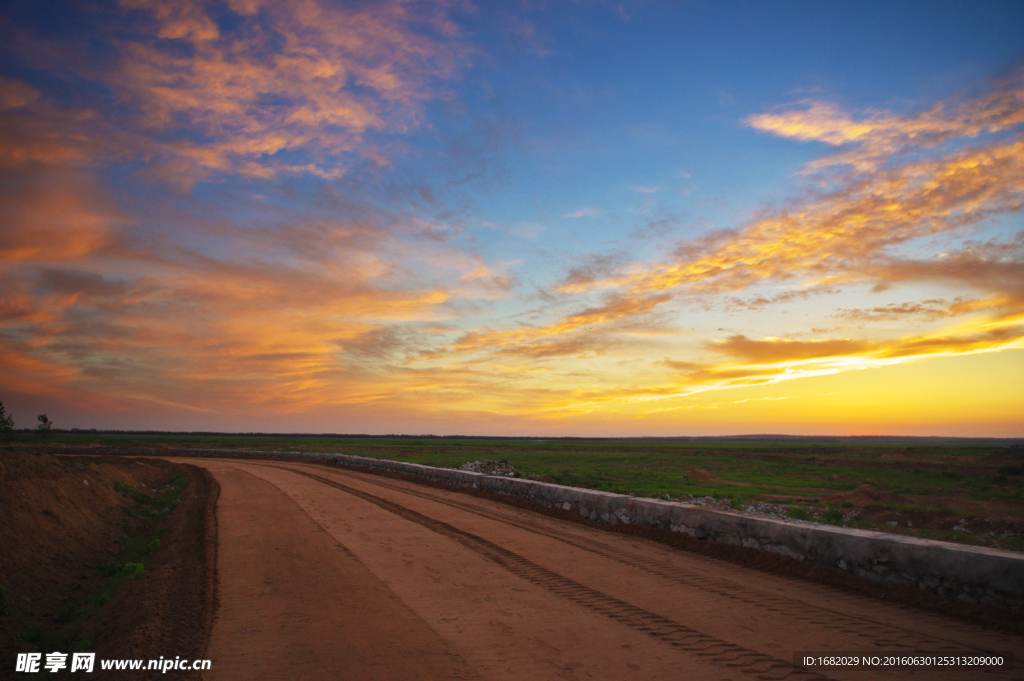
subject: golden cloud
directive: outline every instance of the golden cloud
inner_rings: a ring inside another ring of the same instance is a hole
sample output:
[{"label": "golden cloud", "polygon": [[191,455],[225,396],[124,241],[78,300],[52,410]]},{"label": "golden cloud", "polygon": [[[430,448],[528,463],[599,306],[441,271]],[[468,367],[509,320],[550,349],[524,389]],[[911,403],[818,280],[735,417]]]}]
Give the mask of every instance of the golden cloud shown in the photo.
[{"label": "golden cloud", "polygon": [[[850,163],[859,152],[857,171],[834,175],[829,192],[813,193],[738,229],[714,233],[677,245],[677,260],[662,263],[616,264],[619,273],[599,278],[575,269],[557,290],[561,294],[580,294],[604,288],[618,289],[609,305],[586,311],[590,319],[618,319],[633,312],[622,310],[621,301],[653,301],[656,305],[678,297],[713,297],[770,282],[796,282],[804,291],[831,292],[838,286],[866,282],[877,284],[912,277],[915,269],[922,278],[930,266],[935,272],[951,270],[955,265],[908,263],[895,256],[895,248],[917,239],[960,230],[991,217],[1019,212],[1024,205],[1024,143],[1015,132],[1024,120],[1024,88],[1019,77],[998,84],[995,92],[959,104],[941,103],[919,115],[903,117],[877,113],[859,121],[829,105],[812,103],[797,111],[751,117],[747,122],[763,130],[797,139],[818,140],[854,148],[823,160],[821,168]],[[920,155],[940,142],[975,138],[982,134],[1007,133],[983,145],[955,148],[930,157]],[[562,333],[570,316],[549,327],[531,330],[529,337]],[[1001,281],[1004,292],[1020,286],[1017,272]],[[796,292],[775,296],[778,303],[802,295]],[[897,147],[910,155],[894,162],[892,155]],[[636,311],[647,312],[652,307],[641,304]],[[887,162],[879,161],[884,146]],[[517,329],[512,337],[524,337]]]},{"label": "golden cloud", "polygon": [[529,357],[548,357],[578,354],[600,350],[617,343],[613,338],[602,338],[602,332],[592,333],[595,327],[601,328],[621,320],[641,315],[670,299],[671,295],[663,293],[636,297],[619,295],[611,296],[604,304],[564,317],[554,324],[546,326],[523,326],[513,329],[476,331],[465,334],[448,346],[447,350],[431,354],[428,358],[436,358],[449,353],[461,353],[487,351],[503,355]]},{"label": "golden cloud", "polygon": [[[893,339],[752,339],[739,334],[704,346],[731,359],[724,362],[692,361],[666,363],[680,374],[668,381],[548,395],[542,403],[556,411],[616,401],[660,399],[710,390],[772,383],[863,368],[895,365],[927,358],[997,352],[1024,347],[1024,265],[1021,261],[1023,236],[947,252],[925,261],[902,258],[899,248],[932,236],[956,233],[992,217],[1019,213],[1024,204],[1024,146],[1019,129],[1024,120],[1024,91],[1018,78],[997,84],[995,91],[974,100],[941,103],[921,114],[903,117],[875,112],[860,120],[830,105],[811,103],[799,111],[753,117],[748,122],[757,128],[795,139],[823,141],[841,147],[840,152],[811,165],[816,172],[837,169],[827,178],[827,191],[809,191],[805,197],[736,229],[717,232],[678,245],[674,261],[630,264],[614,257],[596,258],[569,273],[555,292],[569,297],[609,288],[605,302],[547,324],[485,330],[464,335],[449,347],[453,351],[529,360],[580,357],[622,346],[616,328],[673,300],[701,300],[754,309],[828,293],[861,283],[881,288],[898,283],[937,283],[966,291],[955,298],[902,303],[839,313],[863,322],[916,316],[932,320],[968,316],[966,322],[929,333]],[[722,296],[773,282],[788,282],[794,289],[771,297],[755,296],[748,300]],[[987,292],[982,298],[965,294],[970,290]]]},{"label": "golden cloud", "polygon": [[1013,142],[966,150],[943,158],[910,162],[896,168],[879,170],[870,177],[858,177],[838,190],[755,221],[742,230],[721,234],[706,241],[680,245],[678,262],[651,267],[648,271],[603,281],[600,285],[621,287],[633,293],[684,288],[696,293],[717,293],[742,289],[768,280],[785,281],[801,277],[820,285],[859,281],[871,276],[864,268],[878,264],[887,250],[914,239],[956,230],[995,215],[1018,212],[1024,204],[1024,142]]},{"label": "golden cloud", "polygon": [[745,120],[751,127],[779,136],[805,141],[819,141],[836,146],[853,146],[848,150],[809,164],[809,172],[837,165],[850,165],[862,171],[874,169],[889,162],[894,155],[931,148],[953,139],[975,138],[983,135],[1008,131],[1024,123],[1024,89],[1021,85],[1023,71],[1011,77],[993,83],[989,93],[973,99],[943,101],[924,111],[910,115],[902,116],[882,111],[871,111],[858,120],[833,104],[805,100],[800,107],[774,113],[752,115]]},{"label": "golden cloud", "polygon": [[783,339],[752,340],[740,335],[713,343],[713,349],[733,357],[740,362],[702,363],[665,361],[666,366],[680,372],[676,390],[668,394],[661,390],[645,399],[682,396],[708,390],[770,384],[796,379],[837,373],[842,371],[889,366],[931,358],[969,355],[1024,348],[1024,314],[1015,318],[998,323],[987,322],[973,323],[932,334],[873,342],[845,339],[810,341]]}]

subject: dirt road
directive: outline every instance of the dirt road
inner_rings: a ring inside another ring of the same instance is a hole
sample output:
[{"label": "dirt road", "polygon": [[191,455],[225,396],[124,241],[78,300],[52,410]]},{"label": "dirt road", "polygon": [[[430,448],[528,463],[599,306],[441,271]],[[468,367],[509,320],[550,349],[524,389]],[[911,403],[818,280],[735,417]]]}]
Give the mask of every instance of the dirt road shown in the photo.
[{"label": "dirt road", "polygon": [[882,653],[901,651],[953,652],[1014,651],[1021,658],[1022,639],[823,587],[754,571],[635,538],[605,532],[458,493],[379,476],[307,464],[188,459],[209,469],[222,487],[218,512],[220,607],[208,654],[215,661],[209,679],[669,679],[968,679],[1024,679],[1020,666],[1013,672],[982,673],[976,669],[806,671],[792,666],[794,651]]}]

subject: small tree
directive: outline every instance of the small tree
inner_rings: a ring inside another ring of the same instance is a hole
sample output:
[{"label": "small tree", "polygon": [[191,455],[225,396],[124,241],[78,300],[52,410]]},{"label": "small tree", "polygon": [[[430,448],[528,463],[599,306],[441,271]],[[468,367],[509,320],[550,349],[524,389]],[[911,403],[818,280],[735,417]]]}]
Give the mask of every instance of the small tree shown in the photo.
[{"label": "small tree", "polygon": [[2,402],[0,402],[0,441],[9,442],[14,439],[14,422],[11,416],[6,415]]},{"label": "small tree", "polygon": [[39,422],[37,426],[37,431],[41,439],[48,439],[51,435],[52,422],[48,418],[46,414],[42,414],[37,417]]}]

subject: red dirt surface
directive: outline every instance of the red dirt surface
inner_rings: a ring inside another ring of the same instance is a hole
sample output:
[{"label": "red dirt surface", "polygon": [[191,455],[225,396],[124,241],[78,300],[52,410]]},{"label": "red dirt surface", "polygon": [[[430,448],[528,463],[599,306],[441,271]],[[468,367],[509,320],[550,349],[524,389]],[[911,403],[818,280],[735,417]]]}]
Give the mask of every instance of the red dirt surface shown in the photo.
[{"label": "red dirt surface", "polygon": [[[824,677],[792,666],[794,652],[1022,651],[1021,637],[825,585],[762,572],[639,537],[576,523],[483,498],[402,480],[312,464],[189,459],[209,469],[221,485],[219,561],[222,607],[211,638],[212,679],[297,678],[666,679],[822,679],[907,678],[906,671],[829,671]],[[932,679],[974,679],[978,670],[928,669],[916,677]],[[1023,679],[1024,673],[999,671],[985,677]]]},{"label": "red dirt surface", "polygon": [[219,566],[221,607],[210,644],[212,671],[205,674],[205,679],[344,679],[354,681],[405,679],[445,680],[479,678],[426,623],[421,620],[370,571],[277,487],[243,470],[209,464],[223,491],[219,511],[220,539]]}]

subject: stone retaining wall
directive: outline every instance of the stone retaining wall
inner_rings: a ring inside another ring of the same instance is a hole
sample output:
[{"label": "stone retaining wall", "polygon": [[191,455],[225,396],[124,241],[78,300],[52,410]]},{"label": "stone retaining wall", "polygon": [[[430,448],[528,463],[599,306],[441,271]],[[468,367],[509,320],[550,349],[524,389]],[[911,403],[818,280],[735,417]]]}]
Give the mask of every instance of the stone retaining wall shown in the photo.
[{"label": "stone retaining wall", "polygon": [[226,450],[159,450],[153,453],[168,455],[295,459],[410,475],[457,487],[470,487],[524,498],[548,507],[566,509],[605,524],[635,524],[684,532],[697,538],[778,553],[799,560],[808,560],[875,581],[915,584],[921,588],[969,602],[980,602],[1016,611],[1024,609],[1024,554],[1020,553],[798,521],[784,521],[688,505],[527,480],[348,455]]}]

